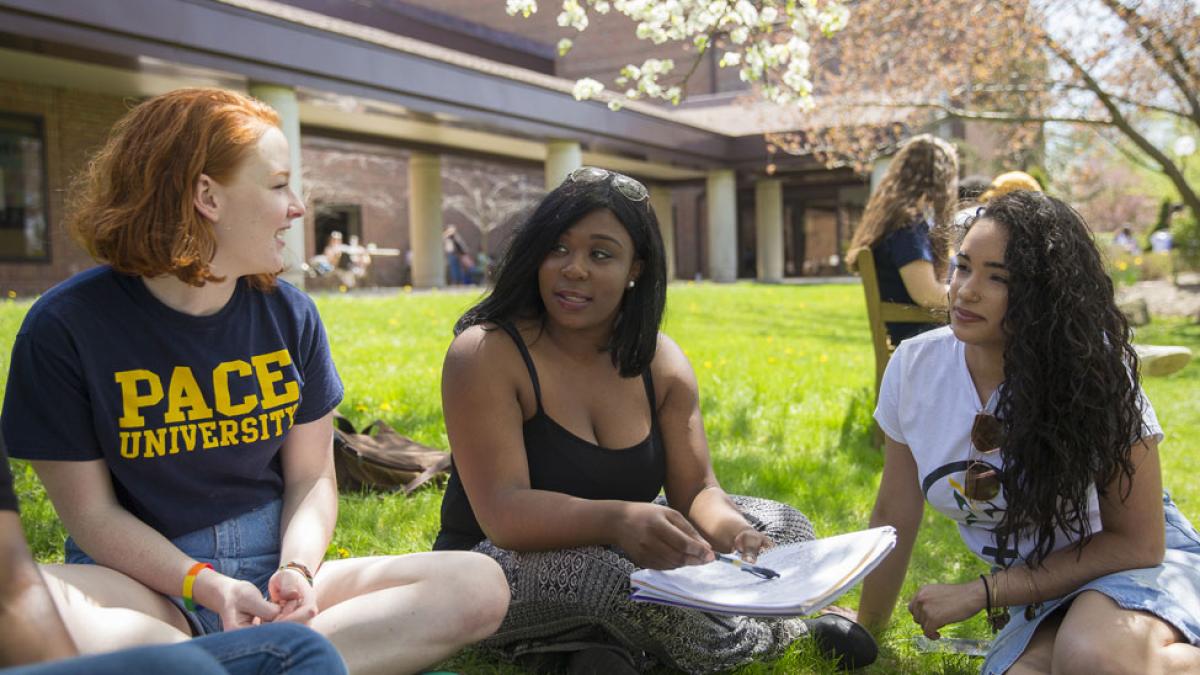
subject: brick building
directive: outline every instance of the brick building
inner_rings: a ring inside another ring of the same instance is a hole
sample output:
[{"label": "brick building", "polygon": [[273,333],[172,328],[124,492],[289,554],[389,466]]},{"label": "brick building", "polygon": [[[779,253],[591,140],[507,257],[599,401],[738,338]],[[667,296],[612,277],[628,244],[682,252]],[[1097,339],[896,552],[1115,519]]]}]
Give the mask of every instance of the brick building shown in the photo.
[{"label": "brick building", "polygon": [[[627,20],[614,14],[593,18],[593,26],[581,35],[558,27],[550,10],[523,21],[507,16],[499,0],[119,0],[0,0],[0,290],[35,294],[92,264],[61,226],[71,181],[113,122],[136,100],[182,86],[220,86],[251,93],[279,109],[302,171],[293,178],[308,207],[304,228],[293,228],[288,246],[295,263],[314,256],[334,229],[400,254],[375,256],[371,280],[377,284],[444,285],[441,229],[453,223],[472,249],[495,256],[524,208],[581,162],[634,175],[649,186],[677,278],[778,278],[837,271],[841,253],[868,195],[865,180],[846,171],[829,171],[806,158],[786,158],[769,177],[763,132],[785,130],[790,122],[740,106],[737,74],[702,62],[689,86],[690,102],[678,110],[641,103],[613,113],[601,103],[575,101],[570,93],[575,78],[589,75],[607,82],[621,65],[651,56],[690,59],[685,46],[634,42]],[[564,35],[577,40],[569,55],[558,57],[553,44]]]}]

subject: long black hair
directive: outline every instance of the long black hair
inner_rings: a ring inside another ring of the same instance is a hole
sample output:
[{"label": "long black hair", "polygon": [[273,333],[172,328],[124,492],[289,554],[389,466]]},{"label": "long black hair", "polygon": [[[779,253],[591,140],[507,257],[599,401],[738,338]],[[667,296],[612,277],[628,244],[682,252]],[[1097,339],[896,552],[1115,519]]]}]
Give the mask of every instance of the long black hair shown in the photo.
[{"label": "long black hair", "polygon": [[642,267],[634,287],[624,293],[609,342],[605,347],[622,377],[638,376],[648,368],[655,354],[658,333],[666,303],[666,266],[664,249],[656,218],[648,198],[635,203],[613,187],[611,175],[601,180],[584,182],[567,180],[543,199],[525,222],[516,228],[498,265],[493,290],[462,316],[455,325],[455,335],[476,324],[509,322],[521,318],[545,319],[546,309],[539,294],[538,269],[563,233],[590,213],[603,208],[612,212],[631,237],[635,261],[641,261]]},{"label": "long black hair", "polygon": [[1056,528],[1075,540],[1079,548],[1093,535],[1088,518],[1088,492],[1094,483],[1102,494],[1117,475],[1121,501],[1128,497],[1135,468],[1131,459],[1131,446],[1143,433],[1137,363],[1128,322],[1115,303],[1113,285],[1092,235],[1081,216],[1067,204],[1041,193],[1019,190],[991,201],[982,215],[1005,227],[1009,237],[1004,261],[1008,272],[1008,303],[1002,326],[1007,338],[1004,353],[1004,384],[1000,392],[997,413],[1005,428],[1003,485],[1008,506],[996,530],[999,550],[1006,550],[1009,539],[1028,535],[1035,543],[1024,560],[1036,567],[1054,550]]}]

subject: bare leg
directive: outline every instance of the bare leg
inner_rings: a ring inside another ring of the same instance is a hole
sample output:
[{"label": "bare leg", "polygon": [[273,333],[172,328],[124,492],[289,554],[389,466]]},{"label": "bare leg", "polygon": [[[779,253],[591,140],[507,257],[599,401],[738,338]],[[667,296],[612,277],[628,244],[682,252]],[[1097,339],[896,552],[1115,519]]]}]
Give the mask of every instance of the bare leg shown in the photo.
[{"label": "bare leg", "polygon": [[468,552],[440,552],[327,561],[314,578],[320,612],[309,625],[329,638],[339,650],[353,675],[413,672],[444,659],[464,647],[491,635],[499,626],[508,607],[508,586],[498,565],[488,557]]},{"label": "bare leg", "polygon": [[57,609],[74,641],[82,653],[100,653],[138,645],[179,642],[191,637],[190,628],[181,612],[163,596],[149,589],[125,575],[98,565],[40,565],[41,570]]},{"label": "bare leg", "polygon": [[1056,636],[1062,617],[1061,613],[1056,613],[1042,621],[1039,625],[1025,650],[1014,664],[1006,671],[1006,675],[1049,675],[1052,671],[1052,657]]},{"label": "bare leg", "polygon": [[1123,609],[1107,596],[1095,591],[1085,591],[1076,598],[1062,621],[1054,647],[1053,673],[1067,675],[1099,675],[1111,673],[1150,675],[1200,672],[1200,649],[1183,642],[1183,637],[1173,626],[1149,613]]}]

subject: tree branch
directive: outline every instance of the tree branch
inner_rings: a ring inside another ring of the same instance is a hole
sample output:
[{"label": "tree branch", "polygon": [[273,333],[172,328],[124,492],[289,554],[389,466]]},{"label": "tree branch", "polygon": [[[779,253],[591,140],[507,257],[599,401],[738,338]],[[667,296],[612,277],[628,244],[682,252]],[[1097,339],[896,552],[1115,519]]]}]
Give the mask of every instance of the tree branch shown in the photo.
[{"label": "tree branch", "polygon": [[[1119,0],[1102,0],[1102,2],[1124,22],[1137,42],[1150,57],[1167,75],[1171,79],[1187,101],[1191,109],[1191,114],[1186,117],[1200,128],[1200,98],[1197,94],[1197,80],[1181,50],[1160,30],[1155,31],[1147,18],[1138,14],[1135,9],[1122,4]],[[1166,54],[1155,44],[1152,33],[1164,34],[1162,39],[1171,54]]]},{"label": "tree branch", "polygon": [[[1066,82],[1048,81],[1045,86],[1023,84],[1019,85],[975,85],[959,87],[952,92],[952,96],[969,93],[1052,93],[1059,89],[1071,89],[1091,92],[1087,87],[1076,83]],[[1109,94],[1113,100],[1148,111],[1163,113],[1191,121],[1191,115],[1185,111],[1135,100],[1119,95]]]},{"label": "tree branch", "polygon": [[1041,123],[1054,122],[1098,126],[1111,126],[1113,121],[1098,118],[1044,115],[1030,115],[1009,112],[973,111],[940,102],[926,101],[904,101],[898,102],[876,101],[860,101],[851,103],[841,104],[847,107],[911,108],[940,110],[949,116],[961,119],[992,122],[1011,123]]},{"label": "tree branch", "polygon": [[1162,171],[1172,182],[1195,217],[1200,217],[1200,197],[1192,188],[1180,170],[1170,158],[1134,128],[1122,113],[1118,106],[1096,80],[1073,56],[1069,51],[1048,35],[1043,34],[1043,42],[1056,56],[1072,69],[1085,85],[1096,97],[1112,118],[1111,123],[1127,137],[1143,152],[1160,165]]}]

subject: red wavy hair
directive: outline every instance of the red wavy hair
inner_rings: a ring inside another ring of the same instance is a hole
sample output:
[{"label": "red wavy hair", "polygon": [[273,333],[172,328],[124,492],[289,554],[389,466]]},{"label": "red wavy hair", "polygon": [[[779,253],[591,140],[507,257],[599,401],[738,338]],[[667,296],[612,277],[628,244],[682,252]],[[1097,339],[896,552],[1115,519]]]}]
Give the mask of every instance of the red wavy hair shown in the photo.
[{"label": "red wavy hair", "polygon": [[[209,266],[217,250],[213,225],[194,208],[195,192],[201,173],[226,184],[269,126],[280,127],[279,113],[264,103],[235,92],[210,88],[191,88],[172,91],[140,103],[113,126],[107,143],[94,155],[79,182],[67,222],[70,232],[92,257],[125,274],[153,277],[169,274],[197,288],[210,281],[224,281],[213,274]],[[272,288],[276,274],[262,274],[251,277],[251,283],[258,288]]]}]

